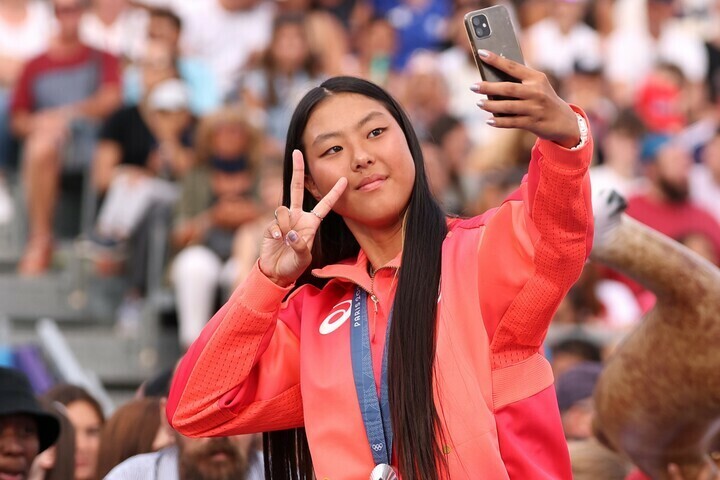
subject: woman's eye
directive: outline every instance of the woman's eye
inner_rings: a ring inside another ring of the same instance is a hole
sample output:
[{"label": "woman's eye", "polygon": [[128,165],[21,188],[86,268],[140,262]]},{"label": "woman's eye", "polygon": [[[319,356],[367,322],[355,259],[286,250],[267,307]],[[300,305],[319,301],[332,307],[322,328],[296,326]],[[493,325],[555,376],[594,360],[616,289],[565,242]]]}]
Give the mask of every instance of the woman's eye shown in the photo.
[{"label": "woman's eye", "polygon": [[379,136],[384,130],[384,128],[377,128],[373,130],[372,130],[368,136],[369,137],[371,138]]},{"label": "woman's eye", "polygon": [[342,149],[342,147],[338,146],[333,146],[322,154],[323,156],[328,154],[337,153],[341,151]]}]

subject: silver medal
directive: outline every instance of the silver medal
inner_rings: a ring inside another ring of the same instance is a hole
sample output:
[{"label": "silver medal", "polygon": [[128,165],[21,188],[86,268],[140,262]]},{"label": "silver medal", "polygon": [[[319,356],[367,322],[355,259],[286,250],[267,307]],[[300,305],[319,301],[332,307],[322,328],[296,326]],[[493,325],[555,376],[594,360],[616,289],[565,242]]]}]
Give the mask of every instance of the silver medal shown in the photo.
[{"label": "silver medal", "polygon": [[397,474],[393,468],[387,464],[377,464],[370,474],[370,480],[397,480],[398,478]]}]

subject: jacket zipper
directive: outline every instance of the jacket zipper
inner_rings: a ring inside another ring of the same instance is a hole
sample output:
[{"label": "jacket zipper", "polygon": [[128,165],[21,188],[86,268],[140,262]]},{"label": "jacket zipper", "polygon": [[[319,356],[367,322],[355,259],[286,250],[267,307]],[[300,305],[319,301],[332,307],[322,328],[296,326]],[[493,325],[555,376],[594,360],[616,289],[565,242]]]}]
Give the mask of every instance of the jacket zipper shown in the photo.
[{"label": "jacket zipper", "polygon": [[[374,282],[375,274],[380,270],[386,268],[393,268],[395,267],[384,266],[373,272],[373,274],[369,275],[371,280],[371,287],[369,291],[361,285],[357,283],[353,280],[347,277],[341,276],[335,276],[331,278],[336,278],[343,279],[351,283],[356,285],[366,292],[370,297],[371,301],[373,302],[374,308],[376,315],[378,311],[378,305],[379,301],[378,297],[374,294]],[[326,277],[322,277],[312,274],[318,278],[328,278]]]},{"label": "jacket zipper", "polygon": [[374,305],[374,310],[376,315],[377,315],[378,309],[378,299],[374,292],[374,283],[375,275],[378,271],[374,271],[370,273],[371,284],[371,288],[370,297]]}]

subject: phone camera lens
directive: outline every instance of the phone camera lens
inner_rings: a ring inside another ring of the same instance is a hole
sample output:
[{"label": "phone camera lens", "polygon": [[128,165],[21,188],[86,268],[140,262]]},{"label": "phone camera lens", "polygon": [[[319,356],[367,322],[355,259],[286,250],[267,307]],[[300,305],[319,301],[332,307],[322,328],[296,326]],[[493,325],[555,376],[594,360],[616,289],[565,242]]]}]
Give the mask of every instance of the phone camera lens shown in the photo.
[{"label": "phone camera lens", "polygon": [[489,27],[488,18],[484,15],[478,15],[472,18],[472,22],[476,36],[479,38],[484,38],[490,36],[491,32]]}]

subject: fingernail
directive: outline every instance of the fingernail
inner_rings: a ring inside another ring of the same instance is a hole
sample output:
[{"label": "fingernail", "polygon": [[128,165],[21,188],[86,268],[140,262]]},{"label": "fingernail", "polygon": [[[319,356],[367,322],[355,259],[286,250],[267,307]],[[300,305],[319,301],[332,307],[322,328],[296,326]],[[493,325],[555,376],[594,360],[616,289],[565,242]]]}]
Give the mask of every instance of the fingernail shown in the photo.
[{"label": "fingernail", "polygon": [[293,230],[292,230],[288,232],[287,237],[288,241],[292,243],[295,243],[298,239],[298,234]]},{"label": "fingernail", "polygon": [[478,83],[470,86],[470,90],[476,93],[480,93],[480,83]]},{"label": "fingernail", "polygon": [[478,49],[478,51],[477,52],[480,57],[487,58],[489,57],[489,52],[486,50],[482,49]]},{"label": "fingernail", "polygon": [[491,126],[495,126],[496,122],[494,119],[488,119],[486,122],[487,125]]},{"label": "fingernail", "polygon": [[482,100],[481,100],[476,103],[476,104],[478,107],[483,108],[485,104],[486,103]]},{"label": "fingernail", "polygon": [[272,233],[273,238],[275,239],[279,239],[281,237],[281,233],[279,231],[275,230]]}]

